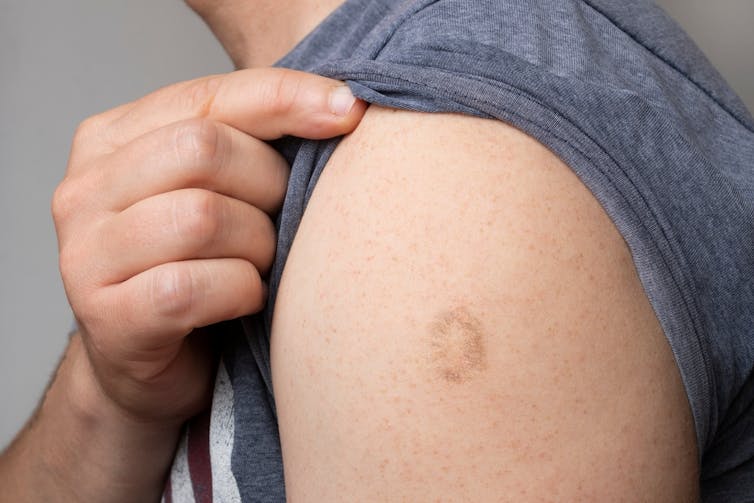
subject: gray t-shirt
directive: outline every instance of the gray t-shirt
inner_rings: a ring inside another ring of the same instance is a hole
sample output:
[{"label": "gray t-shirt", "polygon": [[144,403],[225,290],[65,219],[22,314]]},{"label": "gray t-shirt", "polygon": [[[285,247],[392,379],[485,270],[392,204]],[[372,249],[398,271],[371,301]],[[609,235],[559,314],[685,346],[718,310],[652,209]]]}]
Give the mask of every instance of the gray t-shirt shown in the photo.
[{"label": "gray t-shirt", "polygon": [[[426,112],[455,112],[507,121],[537,139],[567,163],[601,203],[629,245],[639,276],[673,351],[691,404],[700,449],[702,495],[707,502],[754,501],[754,121],[745,107],[676,24],[650,0],[348,0],[278,64],[347,81],[359,98],[384,106]],[[278,221],[279,239],[276,262],[270,279],[271,302],[265,314],[215,326],[225,343],[212,411],[190,423],[178,452],[165,496],[165,501],[285,501],[282,462],[271,383],[269,345],[271,313],[283,266],[309,197],[338,140],[311,141],[289,138],[275,144],[293,166],[288,193]]]}]

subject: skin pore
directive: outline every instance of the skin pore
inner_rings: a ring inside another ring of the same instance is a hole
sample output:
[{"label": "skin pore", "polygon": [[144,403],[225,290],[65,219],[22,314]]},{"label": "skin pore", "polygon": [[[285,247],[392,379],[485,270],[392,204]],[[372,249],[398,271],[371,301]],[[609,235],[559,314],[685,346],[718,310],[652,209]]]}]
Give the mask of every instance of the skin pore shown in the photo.
[{"label": "skin pore", "polygon": [[237,68],[251,68],[271,65],[290,50],[341,4],[345,0],[186,0],[187,5],[193,9],[207,24],[221,43]]}]

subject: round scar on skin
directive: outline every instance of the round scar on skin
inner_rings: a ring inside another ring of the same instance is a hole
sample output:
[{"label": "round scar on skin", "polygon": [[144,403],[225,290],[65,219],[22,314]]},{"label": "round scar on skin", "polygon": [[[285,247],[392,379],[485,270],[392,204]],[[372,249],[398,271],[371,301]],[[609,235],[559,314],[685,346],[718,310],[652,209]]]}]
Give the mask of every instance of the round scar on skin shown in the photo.
[{"label": "round scar on skin", "polygon": [[481,323],[464,307],[458,307],[453,309],[440,313],[430,325],[429,330],[430,342],[429,363],[442,380],[451,383],[465,383],[486,368],[485,339]]}]

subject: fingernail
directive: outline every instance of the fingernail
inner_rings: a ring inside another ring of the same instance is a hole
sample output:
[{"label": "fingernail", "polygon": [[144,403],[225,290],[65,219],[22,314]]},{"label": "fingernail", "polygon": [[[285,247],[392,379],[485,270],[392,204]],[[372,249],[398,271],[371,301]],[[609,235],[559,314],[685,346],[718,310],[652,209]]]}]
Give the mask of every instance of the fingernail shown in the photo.
[{"label": "fingernail", "polygon": [[348,86],[345,85],[334,88],[331,92],[330,97],[330,108],[332,113],[338,116],[346,116],[351,110],[356,101],[356,100]]}]

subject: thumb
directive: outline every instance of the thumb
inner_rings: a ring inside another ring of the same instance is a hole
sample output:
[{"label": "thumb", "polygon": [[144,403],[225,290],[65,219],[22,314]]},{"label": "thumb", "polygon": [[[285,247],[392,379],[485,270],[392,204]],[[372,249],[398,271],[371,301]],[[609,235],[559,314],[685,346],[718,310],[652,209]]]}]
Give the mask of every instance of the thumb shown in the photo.
[{"label": "thumb", "polygon": [[354,97],[343,82],[299,71],[275,68],[260,68],[236,71],[228,74],[212,76],[168,86],[142,98],[121,109],[122,113],[106,126],[111,146],[121,146],[148,132],[172,123],[193,118],[209,118],[226,124],[259,139],[268,140],[290,135],[313,139],[331,138],[351,132],[361,119],[368,105]]}]

